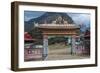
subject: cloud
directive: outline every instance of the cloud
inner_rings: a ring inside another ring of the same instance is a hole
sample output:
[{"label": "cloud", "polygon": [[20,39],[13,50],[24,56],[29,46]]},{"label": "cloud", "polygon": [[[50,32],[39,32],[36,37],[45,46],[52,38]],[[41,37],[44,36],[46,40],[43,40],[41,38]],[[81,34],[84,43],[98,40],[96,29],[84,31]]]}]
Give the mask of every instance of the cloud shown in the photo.
[{"label": "cloud", "polygon": [[75,14],[77,13],[68,13],[68,15],[72,18],[75,23],[76,24],[80,25],[83,24],[87,26],[87,27],[90,26],[90,14],[85,14],[81,13],[83,14],[79,13]]}]

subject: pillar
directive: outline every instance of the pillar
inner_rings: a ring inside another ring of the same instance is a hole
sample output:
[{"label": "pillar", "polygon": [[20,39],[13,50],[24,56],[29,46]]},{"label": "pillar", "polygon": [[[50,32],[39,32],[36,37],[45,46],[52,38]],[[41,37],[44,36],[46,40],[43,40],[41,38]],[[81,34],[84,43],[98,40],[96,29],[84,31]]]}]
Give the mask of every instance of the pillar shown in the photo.
[{"label": "pillar", "polygon": [[43,59],[47,59],[46,58],[48,55],[48,36],[47,35],[43,35]]},{"label": "pillar", "polygon": [[75,36],[72,36],[72,45],[71,50],[71,54],[75,54],[76,53],[76,49],[75,40]]},{"label": "pillar", "polygon": [[71,36],[68,36],[68,43],[70,46],[71,42]]}]

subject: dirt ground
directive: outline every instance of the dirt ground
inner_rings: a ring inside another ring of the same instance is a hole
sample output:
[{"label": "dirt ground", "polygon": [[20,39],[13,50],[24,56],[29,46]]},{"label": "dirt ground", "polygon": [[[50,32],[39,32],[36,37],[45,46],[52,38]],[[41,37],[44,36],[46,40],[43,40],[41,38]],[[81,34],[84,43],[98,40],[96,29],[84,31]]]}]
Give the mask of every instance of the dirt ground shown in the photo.
[{"label": "dirt ground", "polygon": [[[66,46],[59,44],[61,45],[57,44],[55,45],[57,46],[51,45],[53,46],[49,45],[48,54],[48,55],[46,59],[47,60],[58,60],[71,59],[80,59],[89,58],[89,56],[80,55],[76,55],[78,54],[71,55],[71,46]],[[62,48],[61,49],[61,47],[62,47]]]}]

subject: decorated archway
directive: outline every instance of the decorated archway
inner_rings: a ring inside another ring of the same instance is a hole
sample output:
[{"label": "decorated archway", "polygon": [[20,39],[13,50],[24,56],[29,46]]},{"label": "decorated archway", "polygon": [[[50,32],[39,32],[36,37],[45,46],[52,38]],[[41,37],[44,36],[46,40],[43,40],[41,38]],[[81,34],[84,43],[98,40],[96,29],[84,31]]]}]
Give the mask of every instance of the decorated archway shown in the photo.
[{"label": "decorated archway", "polygon": [[60,36],[58,35],[63,36],[70,36],[71,38],[72,47],[71,48],[71,54],[74,54],[75,52],[75,48],[76,50],[75,45],[75,40],[76,36],[79,36],[80,28],[78,25],[74,24],[70,24],[66,23],[62,24],[57,24],[51,23],[53,24],[36,24],[35,27],[36,27],[42,32],[43,38],[43,58],[45,59],[48,55],[48,36],[52,36],[53,35]]}]

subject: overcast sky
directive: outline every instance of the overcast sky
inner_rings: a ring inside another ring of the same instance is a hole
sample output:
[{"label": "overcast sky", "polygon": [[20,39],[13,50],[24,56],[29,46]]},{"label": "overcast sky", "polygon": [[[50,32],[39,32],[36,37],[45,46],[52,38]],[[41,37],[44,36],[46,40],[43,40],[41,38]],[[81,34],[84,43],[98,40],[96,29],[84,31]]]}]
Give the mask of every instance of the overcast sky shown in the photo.
[{"label": "overcast sky", "polygon": [[31,19],[36,18],[44,14],[45,12],[33,11],[24,11],[24,19],[25,21],[29,21]]}]

